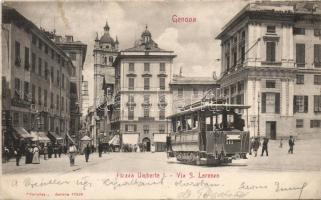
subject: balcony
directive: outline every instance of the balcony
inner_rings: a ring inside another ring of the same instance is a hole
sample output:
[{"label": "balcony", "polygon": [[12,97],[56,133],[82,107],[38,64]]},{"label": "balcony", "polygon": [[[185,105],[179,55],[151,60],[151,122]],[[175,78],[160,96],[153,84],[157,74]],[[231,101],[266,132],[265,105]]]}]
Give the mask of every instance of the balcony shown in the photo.
[{"label": "balcony", "polygon": [[28,100],[21,99],[20,97],[15,97],[11,99],[11,104],[14,106],[24,108],[30,108],[31,102]]},{"label": "balcony", "polygon": [[156,76],[161,77],[167,77],[168,75],[167,76],[166,71],[160,71],[158,75]]},{"label": "balcony", "polygon": [[142,77],[152,77],[152,73],[149,71],[145,71],[142,73]]},{"label": "balcony", "polygon": [[138,75],[134,72],[136,71],[128,71],[126,76],[129,77],[135,77]]}]

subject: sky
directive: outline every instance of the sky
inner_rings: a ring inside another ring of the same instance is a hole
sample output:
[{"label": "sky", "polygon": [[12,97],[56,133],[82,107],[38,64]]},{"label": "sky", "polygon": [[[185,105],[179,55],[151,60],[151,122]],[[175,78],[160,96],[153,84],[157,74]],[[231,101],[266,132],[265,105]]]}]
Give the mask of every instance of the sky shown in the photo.
[{"label": "sky", "polygon": [[[93,73],[93,51],[94,41],[97,32],[100,38],[104,31],[103,28],[107,20],[110,27],[110,33],[113,38],[118,37],[120,49],[126,49],[133,46],[135,40],[139,38],[147,24],[153,39],[161,49],[174,51],[177,56],[174,60],[174,73],[178,73],[181,67],[184,76],[211,76],[214,70],[218,76],[220,73],[220,41],[215,39],[222,29],[225,24],[250,1],[246,0],[214,0],[212,1],[113,1],[89,1],[75,2],[68,1],[42,2],[6,2],[6,5],[13,7],[23,15],[37,25],[47,30],[51,30],[55,29],[57,34],[62,35],[74,35],[74,40],[78,40],[88,45],[86,58],[83,71],[84,79],[89,82],[90,105],[93,101],[94,82]],[[172,19],[173,15],[180,17],[196,18],[195,23],[175,23]]]}]

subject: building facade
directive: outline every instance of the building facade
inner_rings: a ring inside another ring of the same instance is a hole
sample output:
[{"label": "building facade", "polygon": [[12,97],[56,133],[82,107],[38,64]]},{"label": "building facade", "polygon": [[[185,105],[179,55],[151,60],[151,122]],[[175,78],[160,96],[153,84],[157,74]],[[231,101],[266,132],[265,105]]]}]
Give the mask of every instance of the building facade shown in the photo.
[{"label": "building facade", "polygon": [[91,135],[93,136],[95,146],[99,143],[99,139],[108,137],[109,133],[111,129],[108,125],[108,119],[107,115],[106,106],[107,101],[111,101],[113,94],[114,96],[115,80],[115,68],[113,67],[113,63],[118,53],[118,49],[119,43],[116,35],[115,41],[110,35],[110,28],[107,22],[105,23],[103,35],[99,38],[97,33],[93,52],[94,58],[94,108],[96,108],[94,115],[95,122],[94,126],[95,134]]},{"label": "building facade", "polygon": [[164,148],[163,146],[157,146],[157,143],[162,143],[161,138],[165,138],[168,131],[167,121],[165,117],[171,113],[171,93],[169,84],[172,77],[173,65],[173,60],[176,56],[173,51],[167,51],[160,48],[152,39],[152,36],[146,26],[146,30],[141,34],[141,38],[136,42],[134,47],[121,51],[114,62],[115,72],[115,83],[116,93],[114,105],[108,110],[112,110],[108,116],[110,119],[110,125],[112,129],[112,134],[121,134],[121,144],[141,144],[144,150],[149,151],[154,144],[156,150]]},{"label": "building facade", "polygon": [[251,105],[247,117],[250,123],[246,124],[246,128],[250,131],[253,136],[265,136],[273,139],[295,135],[321,132],[320,116],[321,96],[320,86],[321,70],[320,64],[321,50],[320,30],[321,20],[320,3],[312,2],[259,2],[249,4],[238,13],[223,29],[216,39],[221,39],[221,67],[222,75],[219,81],[222,91],[230,103]]},{"label": "building facade", "polygon": [[9,7],[3,6],[2,11],[3,22],[2,27],[2,42],[7,45],[3,45],[2,64],[2,108],[5,123],[3,129],[5,132],[3,139],[7,146],[13,143],[10,139],[17,139],[27,137],[28,132],[37,132],[39,138],[43,138],[48,143],[48,134],[58,141],[64,142],[66,131],[69,130],[70,114],[70,102],[69,83],[72,71],[75,70],[70,58],[38,28],[31,22],[14,9]]},{"label": "building facade", "polygon": [[218,92],[219,86],[217,83],[216,77],[186,77],[179,75],[175,75],[171,81],[170,86],[171,91],[172,95],[172,113],[179,112],[181,108],[185,106],[201,100],[206,94],[214,92]]}]

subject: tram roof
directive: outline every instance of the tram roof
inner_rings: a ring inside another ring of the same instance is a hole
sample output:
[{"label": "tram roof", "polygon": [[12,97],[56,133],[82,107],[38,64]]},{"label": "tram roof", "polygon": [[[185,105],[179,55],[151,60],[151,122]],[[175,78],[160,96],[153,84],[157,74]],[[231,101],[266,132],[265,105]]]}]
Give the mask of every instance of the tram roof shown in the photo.
[{"label": "tram roof", "polygon": [[247,109],[251,107],[252,106],[247,105],[237,104],[213,104],[206,103],[208,104],[201,105],[194,107],[192,105],[184,107],[182,111],[178,112],[167,117],[168,118],[172,118],[178,116],[185,115],[197,112],[197,111],[212,112],[221,113],[221,111],[231,109]]}]

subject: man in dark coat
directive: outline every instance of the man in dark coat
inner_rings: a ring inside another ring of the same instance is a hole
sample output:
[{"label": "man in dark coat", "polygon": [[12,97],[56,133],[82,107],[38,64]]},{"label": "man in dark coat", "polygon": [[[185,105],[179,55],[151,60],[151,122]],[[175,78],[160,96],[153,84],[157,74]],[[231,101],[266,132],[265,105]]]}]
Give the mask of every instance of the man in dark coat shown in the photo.
[{"label": "man in dark coat", "polygon": [[101,157],[102,156],[103,148],[101,143],[99,143],[98,148],[99,153],[99,157]]},{"label": "man in dark coat", "polygon": [[256,157],[257,156],[257,152],[259,148],[260,144],[259,138],[255,138],[254,141],[253,146],[254,156]]},{"label": "man in dark coat", "polygon": [[84,150],[84,151],[86,162],[88,162],[89,156],[91,152],[91,149],[88,143],[87,145]]},{"label": "man in dark coat", "polygon": [[52,144],[49,144],[48,147],[48,158],[51,158],[52,156],[53,151]]},{"label": "man in dark coat", "polygon": [[266,156],[268,156],[268,138],[265,137],[263,141],[262,150],[261,156],[263,156],[264,152],[266,152]]},{"label": "man in dark coat", "polygon": [[293,153],[293,146],[295,145],[293,136],[290,136],[289,143],[289,148],[288,153],[294,154]]},{"label": "man in dark coat", "polygon": [[62,151],[62,147],[59,143],[58,146],[58,153],[59,159],[61,157]]}]

